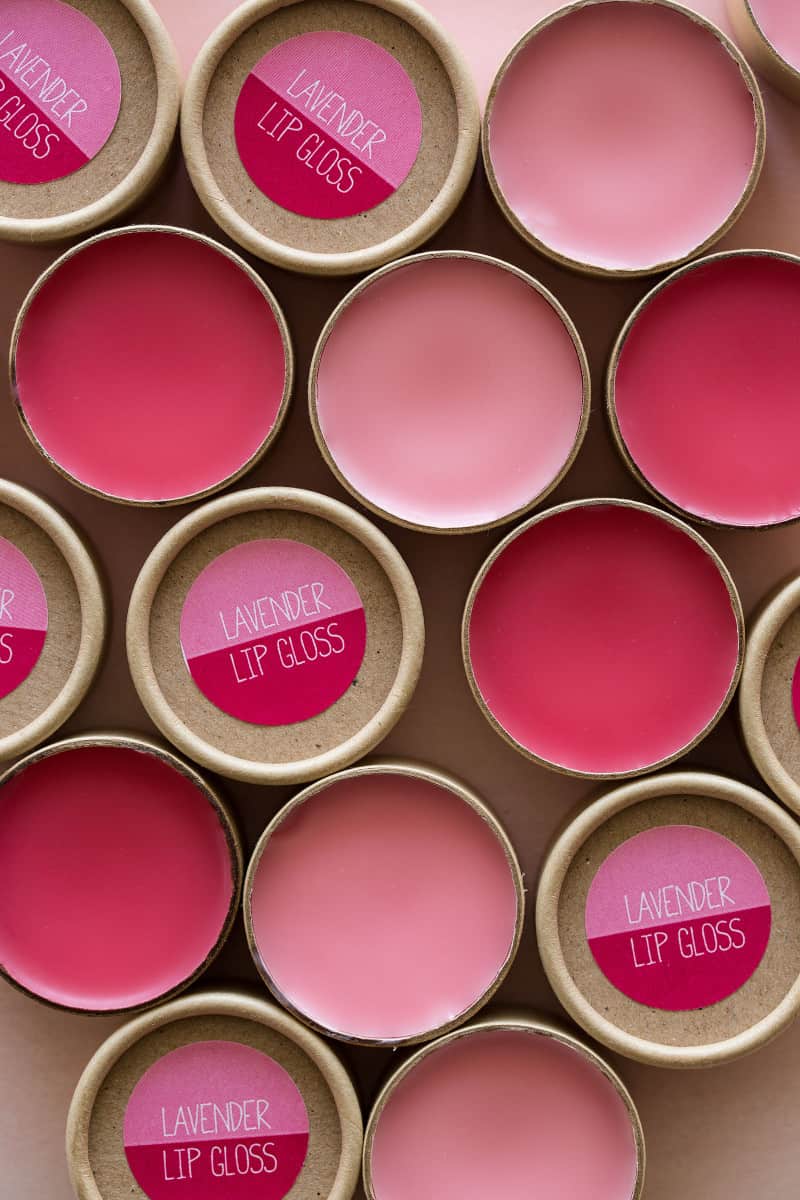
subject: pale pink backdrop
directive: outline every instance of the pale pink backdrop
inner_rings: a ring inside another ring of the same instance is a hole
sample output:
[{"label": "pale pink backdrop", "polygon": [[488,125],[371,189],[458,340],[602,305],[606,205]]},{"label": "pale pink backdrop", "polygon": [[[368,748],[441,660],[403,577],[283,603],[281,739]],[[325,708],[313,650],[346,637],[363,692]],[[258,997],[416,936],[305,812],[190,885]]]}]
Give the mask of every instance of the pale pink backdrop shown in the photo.
[{"label": "pale pink backdrop", "polygon": [[[800,1025],[754,1057],[723,1069],[685,1075],[617,1062],[643,1113],[650,1160],[647,1200],[789,1200],[800,1193]],[[422,683],[414,704],[385,744],[391,753],[421,756],[460,774],[488,797],[503,818],[522,858],[529,886],[534,884],[544,845],[566,810],[589,791],[583,784],[534,768],[501,742],[479,715],[468,693],[459,658],[458,621],[470,580],[497,534],[440,540],[386,528],[414,568],[425,606],[429,637]],[[118,1021],[79,1018],[48,1011],[0,984],[0,1198],[11,1200],[69,1200],[62,1145],[65,1110],[74,1084],[90,1052]],[[645,285],[602,283],[572,276],[527,250],[496,213],[480,171],[455,217],[434,242],[435,248],[468,247],[509,259],[541,278],[559,296],[577,323],[591,358],[595,388],[592,423],[586,445],[555,500],[598,494],[643,496],[616,460],[601,413],[600,378],[613,337]],[[124,511],[79,492],[47,469],[24,439],[8,402],[0,407],[0,473],[35,486],[70,510],[89,532],[104,561],[113,586],[114,628],[109,657],[94,692],[68,725],[69,732],[116,724],[146,731],[149,725],[128,681],[121,639],[126,602],[138,565],[177,514]],[[346,281],[311,281],[265,267],[263,274],[285,308],[297,348],[300,383],[285,434],[248,482],[296,484],[343,496],[319,457],[310,435],[302,387],[313,344],[330,310],[347,289]],[[769,128],[767,162],[755,199],[723,246],[766,246],[800,252],[800,111],[765,87]],[[555,5],[542,0],[429,0],[429,8],[442,20],[469,58],[483,97],[500,60],[522,32]],[[747,611],[782,576],[800,567],[800,528],[761,534],[712,533],[711,539],[735,573]],[[186,66],[216,22],[234,6],[226,0],[156,0]],[[0,248],[0,335],[7,340],[16,309],[39,271],[56,256],[52,249]],[[184,224],[214,233],[176,160],[159,191],[132,219]],[[529,921],[517,963],[501,998],[558,1011],[538,963]],[[731,714],[690,760],[756,782],[739,742]],[[229,794],[250,844],[289,792],[229,785]],[[210,982],[255,978],[239,928],[208,978]],[[392,1055],[363,1051],[345,1055],[356,1072],[365,1105]],[[722,0],[696,0],[695,7],[729,29]]]}]

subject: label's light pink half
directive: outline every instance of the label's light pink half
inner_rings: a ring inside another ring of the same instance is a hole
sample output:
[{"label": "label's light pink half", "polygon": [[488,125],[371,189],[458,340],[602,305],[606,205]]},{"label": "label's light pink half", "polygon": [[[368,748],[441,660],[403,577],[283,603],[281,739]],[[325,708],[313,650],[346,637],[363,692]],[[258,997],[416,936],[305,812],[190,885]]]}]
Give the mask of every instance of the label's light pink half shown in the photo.
[{"label": "label's light pink half", "polygon": [[750,0],[751,9],[764,35],[785,61],[800,72],[800,8],[794,0]]},{"label": "label's light pink half", "polygon": [[631,1200],[637,1177],[636,1147],[630,1117],[618,1092],[599,1070],[567,1046],[545,1036],[513,1031],[485,1031],[456,1040],[429,1053],[396,1088],[379,1117],[372,1148],[371,1167],[376,1200],[483,1200],[498,1196],[506,1200],[590,1200]]},{"label": "label's light pink half", "polygon": [[543,296],[510,271],[478,260],[439,258],[410,263],[374,282],[342,312],[326,343],[317,376],[317,408],[320,425],[331,454],[344,476],[372,504],[408,522],[439,528],[461,528],[498,520],[525,506],[553,483],[572,451],[582,416],[583,380],[576,348],[562,319]]},{"label": "label's light pink half", "polygon": [[583,7],[554,22],[518,53],[497,91],[491,118],[489,148],[499,186],[513,212],[531,233],[560,255],[607,269],[645,270],[689,255],[722,225],[741,198],[755,157],[756,135],[753,101],[738,66],[716,37],[686,16],[654,4],[625,1]]},{"label": "label's light pink half", "polygon": [[436,1028],[469,1009],[495,980],[512,947],[518,904],[512,874],[502,846],[484,820],[452,792],[426,780],[386,773],[339,780],[298,807],[269,839],[256,871],[250,898],[255,939],[260,956],[277,987],[295,1007],[324,1027],[352,1036],[376,1039],[398,1039]]},{"label": "label's light pink half", "polygon": [[796,451],[800,429],[797,389],[800,361],[800,264],[751,254],[708,262],[677,277],[651,300],[636,319],[623,345],[616,373],[615,400],[620,433],[633,460],[647,480],[666,498],[696,516],[738,526],[773,524],[800,516],[800,480]]},{"label": "label's light pink half", "polygon": [[120,747],[81,747],[55,754],[26,768],[0,789],[0,961],[10,976],[40,997],[71,1007],[105,1011],[147,1003],[178,985],[202,965],[218,939],[229,910],[233,886],[230,857],[224,831],[213,807],[189,779],[151,754]]},{"label": "label's light pink half", "polygon": [[566,509],[535,524],[512,541],[493,563],[476,595],[469,626],[471,662],[480,693],[501,726],[524,747],[547,761],[579,772],[618,774],[646,768],[682,750],[709,726],[726,697],[739,660],[737,620],[726,584],[712,558],[688,535],[654,514],[613,504]]},{"label": "label's light pink half", "polygon": [[54,461],[86,485],[119,498],[143,501],[177,499],[215,486],[247,464],[273,429],[282,402],[286,364],[280,329],[266,298],[236,263],[210,245],[174,232],[134,232],[98,241],[67,260],[43,285],[27,312],[17,346],[16,373],[20,403],[33,432]]}]

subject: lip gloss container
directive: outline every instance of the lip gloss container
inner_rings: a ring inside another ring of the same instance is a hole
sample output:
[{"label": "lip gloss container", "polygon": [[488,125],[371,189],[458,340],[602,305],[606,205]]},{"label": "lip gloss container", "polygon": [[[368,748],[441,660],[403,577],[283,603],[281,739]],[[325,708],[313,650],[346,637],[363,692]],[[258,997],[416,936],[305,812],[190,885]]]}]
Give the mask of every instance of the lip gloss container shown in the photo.
[{"label": "lip gloss container", "polygon": [[757,72],[792,100],[800,101],[800,24],[796,7],[784,0],[728,0],[727,11],[737,38],[748,60]]}]

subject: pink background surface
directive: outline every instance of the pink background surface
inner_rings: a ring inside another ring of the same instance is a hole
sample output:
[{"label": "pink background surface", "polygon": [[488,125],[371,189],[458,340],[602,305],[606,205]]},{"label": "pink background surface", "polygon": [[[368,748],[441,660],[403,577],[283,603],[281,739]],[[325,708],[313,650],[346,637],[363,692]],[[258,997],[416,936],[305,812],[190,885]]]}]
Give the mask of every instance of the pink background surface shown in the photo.
[{"label": "pink background surface", "polygon": [[[800,1186],[798,1079],[800,1075],[800,1026],[747,1060],[692,1076],[616,1061],[637,1101],[648,1136],[649,1164],[646,1200],[745,1200],[794,1196]],[[537,875],[544,847],[567,810],[590,792],[586,785],[533,767],[495,736],[471,699],[460,663],[458,625],[468,585],[498,534],[445,539],[388,529],[413,568],[423,596],[429,637],[423,677],[414,704],[383,746],[389,753],[422,755],[459,774],[488,797],[506,824],[531,885]],[[65,1112],[72,1089],[90,1053],[119,1021],[53,1013],[3,986],[0,990],[0,1084],[7,1099],[0,1107],[0,1159],[3,1163],[3,1192],[20,1200],[70,1200],[62,1147]],[[589,435],[576,465],[554,498],[563,500],[600,493],[645,498],[618,461],[602,418],[600,380],[613,339],[647,284],[609,284],[572,276],[529,251],[497,213],[479,171],[456,216],[434,241],[434,248],[475,248],[514,261],[553,289],[571,313],[587,345],[596,389]],[[130,513],[82,494],[47,468],[24,437],[9,402],[0,407],[0,473],[29,483],[63,504],[89,529],[110,575],[115,615],[110,653],[96,687],[67,729],[82,730],[114,723],[144,730],[149,724],[128,680],[123,651],[124,611],[135,574],[148,551],[179,514],[154,511]],[[765,246],[800,253],[797,195],[800,188],[800,110],[765,86],[770,138],[764,172],[753,202],[722,246]],[[555,6],[544,0],[495,0],[490,9],[478,0],[428,0],[468,54],[484,95],[497,63],[528,25]],[[800,564],[800,529],[788,528],[761,534],[711,533],[710,538],[734,573],[748,612],[767,589]],[[247,479],[252,484],[300,484],[345,498],[314,448],[300,386],[285,431],[271,455]],[[298,348],[298,380],[306,373],[314,341],[348,281],[307,281],[265,266],[263,273],[285,308]],[[0,248],[2,335],[7,342],[16,310],[38,273],[57,255],[53,248]],[[175,161],[156,195],[132,218],[189,224],[213,234],[213,226],[192,194],[183,166]],[[217,20],[233,7],[225,0],[158,0],[186,63]],[[559,1011],[537,960],[529,920],[517,962],[500,994],[503,1000]],[[733,716],[729,715],[688,761],[757,782],[740,744]],[[226,786],[250,846],[289,791]],[[255,980],[240,925],[207,980]],[[365,1104],[392,1061],[389,1053],[365,1051],[345,1056],[356,1069]],[[729,30],[722,0],[696,0],[696,7]]]}]

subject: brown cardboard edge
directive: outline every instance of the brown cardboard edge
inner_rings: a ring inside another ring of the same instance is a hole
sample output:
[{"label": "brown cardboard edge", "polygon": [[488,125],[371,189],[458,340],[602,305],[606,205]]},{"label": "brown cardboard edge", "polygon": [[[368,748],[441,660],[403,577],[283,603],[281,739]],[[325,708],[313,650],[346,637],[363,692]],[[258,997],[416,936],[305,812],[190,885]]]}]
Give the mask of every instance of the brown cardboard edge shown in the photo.
[{"label": "brown cardboard edge", "polygon": [[800,827],[779,805],[748,785],[714,773],[683,770],[626,783],[592,801],[560,830],[546,854],[538,885],[535,912],[536,935],[541,960],[552,989],[571,1017],[591,1036],[621,1055],[654,1066],[676,1068],[699,1068],[720,1065],[752,1052],[779,1035],[795,1018],[800,1010],[800,978],[772,1013],[744,1031],[722,1041],[700,1045],[681,1046],[661,1044],[629,1034],[604,1017],[585,999],[567,967],[557,930],[561,890],[573,859],[589,836],[614,815],[642,801],[683,792],[720,799],[741,808],[770,828],[783,842],[800,867]]},{"label": "brown cardboard edge", "polygon": [[[60,476],[90,495],[131,508],[166,508],[205,499],[228,487],[242,478],[259,463],[277,439],[284,425],[290,404],[294,381],[295,363],[290,334],[284,313],[270,288],[239,254],[202,233],[181,227],[156,224],[130,225],[96,234],[65,251],[39,275],[24,299],[13,326],[9,355],[9,383],[17,416],[28,439],[43,458]],[[270,309],[279,329],[285,360],[284,385],[279,409],[272,427],[261,444],[245,463],[234,472],[204,490],[163,500],[149,501],[117,496],[95,488],[73,475],[49,454],[29,424],[19,392],[16,363],[19,342],[28,312],[40,291],[65,263],[99,242],[126,236],[153,233],[163,233],[183,237],[201,244],[226,258],[242,271],[263,297]]]},{"label": "brown cardboard edge", "polygon": [[109,1196],[103,1196],[95,1183],[89,1154],[88,1139],[93,1106],[104,1080],[121,1056],[141,1038],[174,1021],[199,1016],[222,1015],[242,1018],[274,1029],[303,1050],[319,1070],[333,1095],[341,1126],[342,1153],[334,1185],[325,1200],[350,1200],[358,1182],[363,1126],[359,1103],[349,1074],[335,1054],[319,1037],[272,1004],[243,992],[232,990],[198,992],[171,1002],[136,1018],[111,1035],[94,1054],[79,1080],[68,1111],[66,1134],[66,1150],[70,1180],[78,1200],[114,1200]]},{"label": "brown cardboard edge", "polygon": [[39,748],[20,759],[0,774],[0,788],[31,765],[58,754],[82,747],[105,747],[130,749],[153,756],[189,780],[201,793],[214,810],[224,833],[231,865],[232,889],[228,911],[217,939],[205,958],[189,976],[168,991],[140,1004],[114,1009],[90,1010],[62,1004],[44,997],[29,989],[6,971],[0,962],[0,976],[17,990],[49,1008],[89,1016],[108,1016],[143,1012],[177,996],[197,980],[217,957],[232,930],[239,908],[244,868],[242,843],[231,811],[219,792],[192,766],[155,740],[140,734],[98,731],[69,737]]},{"label": "brown cardboard edge", "polygon": [[794,102],[800,102],[800,72],[783,57],[769,40],[760,25],[753,11],[750,0],[727,0],[727,12],[736,36],[744,54],[755,70]]},{"label": "brown cardboard edge", "polygon": [[800,575],[794,575],[765,600],[749,628],[748,641],[739,693],[739,716],[742,733],[749,756],[764,781],[794,813],[800,815],[800,788],[783,766],[773,748],[768,736],[761,707],[762,682],[766,663],[775,639],[788,619],[800,605]]},{"label": "brown cardboard edge", "polygon": [[[385,535],[366,518],[332,498],[306,490],[280,487],[236,491],[207,503],[179,521],[156,545],[143,565],[133,589],[128,610],[126,637],[128,661],[133,682],[142,704],[161,733],[198,764],[235,780],[267,785],[294,784],[325,776],[344,768],[369,752],[392,728],[411,700],[421,670],[425,638],[423,610],[414,579],[402,556]],[[341,528],[365,546],[385,572],[396,595],[400,612],[403,644],[397,674],[383,705],[360,731],[333,749],[300,761],[277,764],[256,762],[213,748],[179,719],[164,699],[150,659],[149,613],[159,586],[175,557],[193,538],[211,526],[230,517],[265,508],[302,512],[322,518]]]},{"label": "brown cardboard edge", "polygon": [[328,254],[298,250],[261,234],[229,204],[210,171],[203,138],[203,114],[209,85],[220,60],[239,37],[258,20],[279,9],[303,0],[248,0],[225,19],[201,49],[187,79],[181,111],[181,137],[183,152],[191,182],[206,211],[234,241],[261,259],[288,270],[313,275],[344,275],[365,272],[411,251],[434,235],[453,213],[468,186],[477,157],[480,132],[480,113],[475,88],[466,61],[437,21],[413,0],[359,0],[403,19],[428,41],[441,61],[450,80],[456,103],[459,131],[449,175],[435,203],[400,233],[371,247],[360,250]]},{"label": "brown cardboard edge", "polygon": [[108,619],[105,590],[97,564],[82,536],[60,511],[37,494],[13,482],[0,479],[0,503],[18,511],[44,531],[62,555],[75,581],[81,613],[81,636],[75,662],[66,683],[54,700],[35,719],[22,729],[0,740],[0,763],[29,751],[56,731],[76,709],[89,691],[101,662],[106,643]]},{"label": "brown cardboard edge", "polygon": [[654,5],[669,9],[687,18],[716,38],[738,67],[744,85],[751,96],[754,112],[755,140],[753,162],[741,196],[725,221],[700,244],[678,258],[644,267],[630,268],[609,268],[565,256],[534,235],[514,212],[504,196],[495,174],[490,147],[490,127],[493,108],[497,93],[512,62],[531,40],[556,21],[580,9],[614,0],[576,0],[545,17],[523,36],[505,58],[493,80],[483,118],[481,136],[482,157],[488,182],[498,207],[517,234],[535,250],[564,267],[582,274],[607,279],[628,279],[644,277],[671,270],[699,255],[703,254],[731,229],[751,199],[763,167],[766,143],[766,119],[763,100],[757,81],[750,66],[734,42],[710,20],[672,0],[624,0],[624,2]]},{"label": "brown cardboard edge", "polygon": [[181,77],[177,53],[165,25],[149,0],[116,0],[129,12],[141,29],[152,54],[158,86],[157,104],[153,129],[143,152],[133,169],[104,196],[81,209],[54,217],[30,219],[0,217],[0,239],[30,243],[59,241],[83,234],[119,216],[145,196],[158,179],[174,140],[181,102]]},{"label": "brown cardboard edge", "polygon": [[[397,260],[377,270],[361,281],[340,301],[325,323],[314,350],[309,373],[308,400],[311,425],[318,448],[327,465],[340,484],[363,506],[375,515],[402,527],[418,532],[448,535],[466,534],[494,529],[521,518],[544,501],[564,479],[576,460],[587,431],[591,406],[591,384],[588,358],[577,328],[564,307],[546,287],[523,270],[494,256],[461,250],[423,252]],[[569,455],[555,477],[535,496],[519,508],[491,521],[468,526],[450,527],[420,524],[409,521],[373,503],[357,489],[339,467],[323,434],[317,408],[317,383],[319,370],[326,345],[340,318],[353,301],[369,289],[370,285],[396,270],[437,259],[466,259],[504,270],[518,278],[544,299],[561,321],[573,342],[582,377],[582,404],[580,420]]]},{"label": "brown cardboard edge", "polygon": [[631,1122],[637,1161],[637,1178],[630,1200],[640,1200],[644,1193],[646,1162],[646,1149],[643,1129],[638,1111],[628,1090],[616,1071],[583,1040],[575,1036],[559,1023],[539,1014],[524,1010],[500,1011],[489,1014],[426,1045],[413,1054],[391,1073],[381,1089],[370,1112],[365,1131],[362,1164],[363,1181],[367,1200],[382,1200],[375,1190],[371,1167],[371,1154],[377,1126],[382,1112],[396,1087],[427,1055],[460,1038],[488,1030],[520,1031],[553,1039],[576,1053],[598,1070],[613,1086],[625,1106]]},{"label": "brown cardboard edge", "polygon": [[[243,918],[248,946],[256,969],[275,999],[294,1016],[322,1035],[353,1045],[376,1047],[394,1047],[418,1044],[447,1033],[469,1020],[490,1001],[506,977],[515,959],[521,940],[525,911],[525,891],[522,871],[515,851],[506,831],[494,813],[480,796],[463,782],[443,770],[408,759],[383,759],[354,767],[317,781],[296,795],[275,815],[257,841],[246,872],[243,894]],[[391,1039],[365,1038],[346,1034],[318,1023],[289,1000],[272,978],[258,948],[252,924],[251,898],[255,876],[263,853],[271,837],[299,806],[343,780],[383,774],[398,775],[426,781],[454,794],[481,817],[503,849],[512,878],[516,895],[516,916],[513,937],[506,957],[493,981],[469,1007],[445,1023],[403,1038]]]},{"label": "brown cardboard edge", "polygon": [[735,525],[719,521],[684,508],[656,488],[647,478],[634,459],[621,433],[616,405],[615,386],[617,372],[626,342],[640,316],[661,292],[694,270],[720,261],[745,257],[758,257],[779,260],[800,267],[800,257],[786,252],[759,248],[745,248],[713,253],[686,263],[655,285],[636,305],[624,323],[614,342],[605,375],[606,415],[616,448],[624,464],[635,481],[661,504],[685,520],[697,522],[707,527],[745,532],[762,530],[796,524],[800,519],[800,515],[766,524]]},{"label": "brown cardboard edge", "polygon": [[[638,501],[616,498],[593,497],[564,503],[544,510],[530,518],[506,535],[483,562],[471,586],[463,614],[461,634],[462,658],[470,690],[483,715],[495,731],[512,747],[532,762],[566,776],[598,781],[624,780],[646,775],[675,762],[697,746],[715,727],[731,703],[742,673],[745,650],[745,622],[740,597],[731,573],[714,548],[693,528],[672,514]],[[470,620],[474,604],[483,581],[495,562],[510,544],[535,524],[569,510],[605,505],[631,508],[660,519],[688,536],[705,552],[715,565],[727,589],[736,621],[738,634],[737,663],[727,692],[714,716],[692,741],[665,758],[644,767],[617,774],[600,772],[592,773],[578,771],[540,757],[524,746],[505,730],[490,710],[481,693],[472,668],[470,650]]]}]

